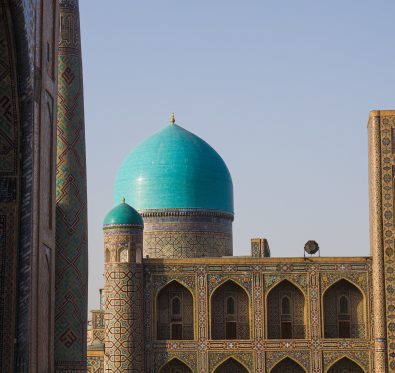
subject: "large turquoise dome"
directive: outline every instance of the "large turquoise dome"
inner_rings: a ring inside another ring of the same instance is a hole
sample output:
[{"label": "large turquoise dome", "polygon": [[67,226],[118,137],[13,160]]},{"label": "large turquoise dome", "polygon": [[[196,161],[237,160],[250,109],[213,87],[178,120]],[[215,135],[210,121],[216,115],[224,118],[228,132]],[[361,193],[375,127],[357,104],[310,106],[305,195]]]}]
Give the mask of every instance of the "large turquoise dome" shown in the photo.
[{"label": "large turquoise dome", "polygon": [[124,196],[129,204],[138,210],[159,209],[208,209],[233,213],[233,186],[231,176],[226,165],[218,153],[202,139],[176,124],[172,124],[150,137],[134,149],[127,157],[118,171],[116,179],[114,198],[117,202]]}]

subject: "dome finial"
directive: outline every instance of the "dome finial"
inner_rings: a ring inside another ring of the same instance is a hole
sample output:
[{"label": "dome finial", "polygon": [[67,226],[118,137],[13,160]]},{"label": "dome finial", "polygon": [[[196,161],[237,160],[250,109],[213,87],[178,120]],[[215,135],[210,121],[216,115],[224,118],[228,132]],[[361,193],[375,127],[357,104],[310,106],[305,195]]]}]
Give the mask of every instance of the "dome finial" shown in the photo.
[{"label": "dome finial", "polygon": [[175,116],[174,111],[171,115],[170,123],[173,125],[175,124]]},{"label": "dome finial", "polygon": [[122,197],[122,203],[125,203],[126,199],[125,201],[125,197]]}]

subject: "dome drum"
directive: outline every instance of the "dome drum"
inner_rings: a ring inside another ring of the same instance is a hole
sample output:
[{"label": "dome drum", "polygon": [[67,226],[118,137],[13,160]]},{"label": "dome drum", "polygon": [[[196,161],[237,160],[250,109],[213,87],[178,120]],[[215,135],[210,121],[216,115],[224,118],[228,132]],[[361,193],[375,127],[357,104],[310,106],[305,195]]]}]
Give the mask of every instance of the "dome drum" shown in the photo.
[{"label": "dome drum", "polygon": [[144,241],[143,246],[144,256],[149,256],[150,258],[161,257],[173,258],[214,257],[229,256],[233,254],[232,226],[233,214],[203,210],[171,210],[156,210],[154,214],[152,211],[145,211],[140,213],[144,220]]}]

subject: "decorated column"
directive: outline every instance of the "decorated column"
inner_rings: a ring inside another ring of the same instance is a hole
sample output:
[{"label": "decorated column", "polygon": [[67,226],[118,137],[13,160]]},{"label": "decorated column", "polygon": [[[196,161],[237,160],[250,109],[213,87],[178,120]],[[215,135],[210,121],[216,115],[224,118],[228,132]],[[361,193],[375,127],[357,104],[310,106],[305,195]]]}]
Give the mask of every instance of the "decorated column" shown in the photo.
[{"label": "decorated column", "polygon": [[56,255],[55,274],[56,278],[55,317],[55,372],[86,372],[87,302],[88,258],[87,235],[87,196],[84,116],[82,68],[78,0],[60,0],[60,20],[58,90],[57,156],[56,175]]},{"label": "decorated column", "polygon": [[[369,124],[369,172],[370,186],[369,190],[370,214],[370,240],[372,261],[373,283],[373,296],[374,300],[373,304],[374,318],[373,322],[374,328],[373,336],[374,340],[374,371],[378,373],[388,372],[387,337],[386,292],[385,281],[386,273],[385,269],[388,265],[393,266],[393,258],[385,258],[389,255],[393,255],[393,250],[385,252],[385,244],[383,224],[383,197],[387,200],[393,200],[393,184],[392,177],[393,167],[385,166],[389,171],[389,177],[384,177],[387,183],[385,195],[390,197],[383,196],[383,183],[382,146],[390,148],[391,141],[388,135],[391,133],[391,127],[386,119],[387,128],[384,134],[381,122],[380,111],[370,113]],[[388,248],[393,244],[392,233],[386,236],[390,238],[386,245]],[[391,156],[385,158],[393,160],[391,152],[393,148],[385,151]],[[393,213],[391,210],[391,216],[387,215],[392,219]],[[392,364],[391,372],[395,368]]]},{"label": "decorated column", "polygon": [[143,274],[142,261],[143,239],[143,220],[136,210],[123,202],[108,213],[104,221],[104,225],[105,285],[104,293],[105,331],[105,342],[104,371],[108,373],[144,373],[143,296]]}]

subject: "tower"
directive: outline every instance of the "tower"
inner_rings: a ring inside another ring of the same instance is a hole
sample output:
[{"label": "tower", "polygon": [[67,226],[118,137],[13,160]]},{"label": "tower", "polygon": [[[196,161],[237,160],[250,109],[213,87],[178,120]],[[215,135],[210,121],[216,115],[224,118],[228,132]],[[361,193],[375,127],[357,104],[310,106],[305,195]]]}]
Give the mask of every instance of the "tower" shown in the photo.
[{"label": "tower", "polygon": [[82,71],[80,34],[79,23],[79,5],[78,0],[60,0],[60,21],[58,96],[57,149],[56,182],[56,253],[55,276],[55,372],[86,372],[87,292],[88,267],[87,246],[87,201],[86,178],[85,141]]},{"label": "tower", "polygon": [[136,147],[126,158],[118,171],[115,186],[115,200],[119,201],[124,195],[129,203],[140,213],[144,220],[144,255],[153,258],[185,258],[229,256],[233,254],[232,225],[234,217],[233,206],[233,185],[230,173],[224,161],[212,147],[199,137],[176,124],[173,116],[171,123]]},{"label": "tower", "polygon": [[395,111],[371,111],[368,126],[369,134],[369,149],[370,235],[371,252],[373,267],[374,327],[374,371],[378,373],[390,371],[395,371],[395,325],[393,321],[395,317],[395,298],[393,289],[395,282],[393,271],[395,255],[394,238],[394,209],[395,193],[394,186],[395,164]]},{"label": "tower", "polygon": [[109,373],[140,373],[144,371],[143,298],[143,269],[142,261],[143,239],[143,221],[140,215],[124,201],[110,211],[105,218],[103,223],[104,237],[105,272],[104,304],[105,318],[105,351],[104,372]]}]

